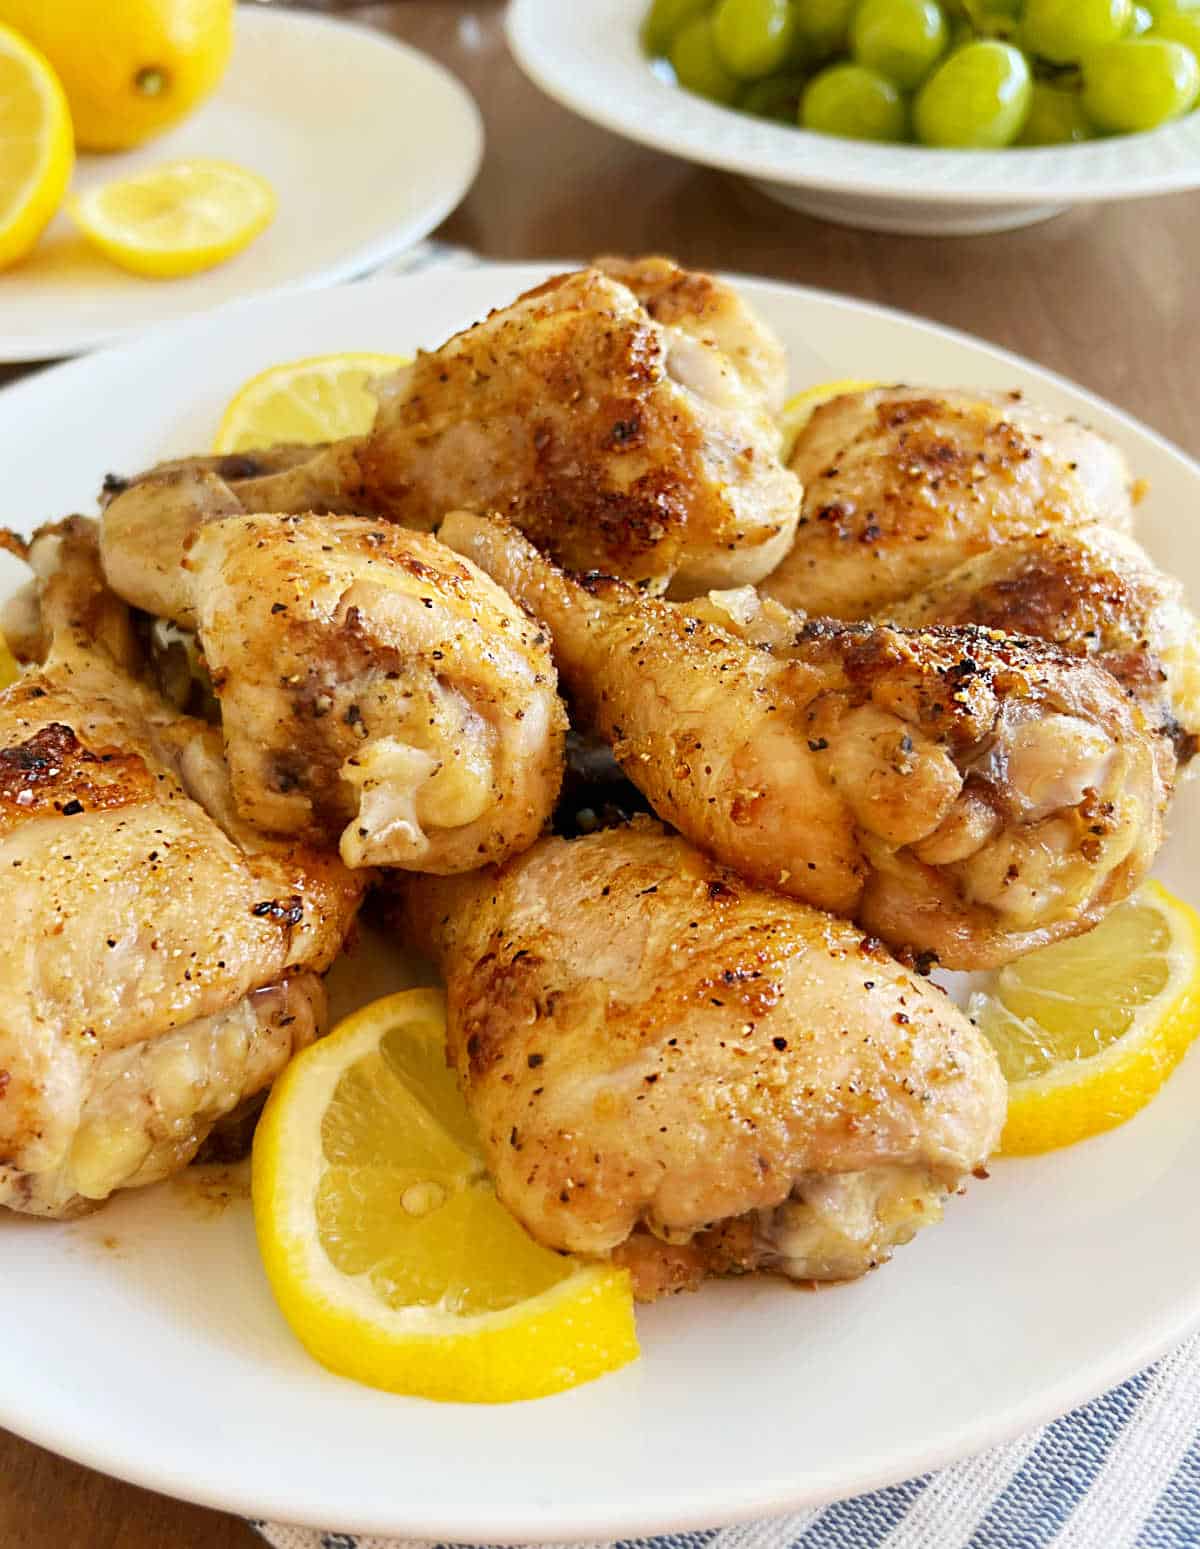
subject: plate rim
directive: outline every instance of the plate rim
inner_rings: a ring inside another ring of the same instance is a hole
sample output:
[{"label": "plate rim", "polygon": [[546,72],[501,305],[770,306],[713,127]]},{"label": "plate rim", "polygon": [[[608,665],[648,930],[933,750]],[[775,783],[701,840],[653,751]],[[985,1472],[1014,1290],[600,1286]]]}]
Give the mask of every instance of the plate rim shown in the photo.
[{"label": "plate rim", "polygon": [[[524,1519],[512,1509],[499,1529],[488,1507],[458,1500],[450,1518],[431,1519],[339,1510],[340,1521],[331,1524],[315,1496],[276,1498],[218,1481],[196,1482],[174,1466],[144,1462],[109,1438],[90,1435],[84,1426],[65,1444],[43,1405],[31,1420],[21,1413],[21,1393],[5,1395],[0,1374],[0,1424],[39,1445],[134,1484],[235,1514],[353,1532],[499,1543],[552,1542],[599,1536],[629,1536],[709,1528],[817,1506],[943,1466],[970,1453],[999,1444],[1087,1401],[1156,1359],[1200,1325],[1200,1283],[1189,1298],[1148,1325],[1140,1319],[1121,1342],[1087,1365],[1085,1376],[1064,1377],[1032,1402],[1011,1404],[1000,1416],[989,1414],[938,1447],[911,1445],[867,1461],[849,1484],[843,1475],[797,1493],[797,1484],[779,1480],[692,1492],[687,1505],[654,1516],[646,1506],[530,1507]],[[876,317],[969,346],[1001,364],[1015,366],[1093,406],[1171,455],[1200,489],[1200,463],[1161,434],[1102,397],[1035,362],[971,334],[884,305],[789,282],[746,275],[729,276],[759,291],[799,295],[813,304]],[[212,327],[212,317],[192,317],[93,357],[68,360],[0,391],[0,423],[7,403],[57,394],[58,382],[104,370],[118,372],[139,355],[171,351],[195,332]],[[486,263],[458,273],[528,286],[564,268],[564,262]],[[287,298],[278,293],[245,298],[224,308],[219,326],[234,327],[238,313],[287,305]],[[392,276],[364,282],[367,288],[399,294],[439,271],[413,276]]]},{"label": "plate rim", "polygon": [[484,121],[477,102],[465,83],[438,59],[402,39],[354,19],[293,10],[277,10],[261,5],[238,6],[238,30],[279,29],[297,34],[353,33],[363,43],[403,55],[414,69],[420,69],[447,92],[447,102],[453,100],[470,143],[439,196],[339,258],[292,281],[214,303],[202,302],[191,312],[164,319],[154,318],[106,327],[63,327],[38,337],[0,332],[0,364],[18,365],[74,358],[136,339],[149,332],[174,327],[201,317],[211,317],[243,302],[324,289],[365,276],[433,232],[463,201],[479,174],[486,145]]},{"label": "plate rim", "polygon": [[[588,6],[604,5],[630,27],[630,39],[622,39],[622,81],[627,90],[616,106],[595,102],[574,85],[571,74],[554,69],[554,55],[539,41],[538,30],[548,18],[562,13],[555,0],[509,0],[505,30],[512,56],[531,81],[557,104],[619,136],[690,161],[757,180],[872,199],[929,205],[999,206],[1091,204],[1153,196],[1200,186],[1200,117],[1189,115],[1152,131],[1067,147],[1013,147],[998,151],[947,150],[844,140],[757,119],[657,81],[641,53],[632,32],[642,0],[584,0]],[[1139,165],[1122,172],[1088,175],[1093,162],[1129,147],[1149,152]],[[933,171],[963,173],[962,185],[947,185],[932,179]],[[686,110],[664,114],[662,108],[678,96],[686,99]],[[629,59],[630,40],[643,69],[635,72]],[[1155,165],[1167,150],[1176,152],[1169,165]]]}]

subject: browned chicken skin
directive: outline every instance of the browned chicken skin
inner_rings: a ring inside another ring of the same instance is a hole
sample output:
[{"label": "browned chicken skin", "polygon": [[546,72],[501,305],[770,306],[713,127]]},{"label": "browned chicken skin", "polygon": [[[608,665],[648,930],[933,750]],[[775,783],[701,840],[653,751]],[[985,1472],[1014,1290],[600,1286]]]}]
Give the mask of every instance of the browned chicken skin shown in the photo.
[{"label": "browned chicken skin", "polygon": [[789,464],[805,488],[794,545],[763,586],[764,592],[794,609],[845,619],[869,618],[974,556],[1045,529],[1098,523],[1126,530],[1131,522],[1130,472],[1114,445],[1079,424],[1031,409],[1018,394],[973,395],[957,391],[896,387],[845,395],[817,408],[798,436]]},{"label": "browned chicken skin", "polygon": [[936,954],[947,967],[977,968],[1005,962],[1037,945],[1087,929],[1142,880],[1159,846],[1171,767],[1168,749],[1110,675],[1047,644],[975,629],[904,632],[883,626],[792,620],[775,607],[768,631],[731,619],[725,629],[681,605],[643,597],[612,579],[573,581],[543,558],[511,526],[456,512],[440,528],[442,539],[480,564],[549,627],[560,672],[582,722],[610,741],[619,764],[661,817],[744,876],[857,920],[897,948]]},{"label": "browned chicken skin", "polygon": [[373,432],[360,440],[337,443],[298,463],[291,448],[226,459],[195,458],[154,470],[114,497],[105,515],[105,565],[114,587],[142,607],[142,577],[129,572],[121,550],[149,555],[159,534],[170,552],[158,571],[168,576],[181,539],[227,499],[241,512],[337,511],[386,517],[413,529],[430,530],[455,506],[502,511],[566,564],[671,584],[678,595],[759,580],[776,566],[791,542],[800,498],[799,484],[780,462],[781,436],[775,417],[783,387],[783,350],[727,284],[659,260],[602,263],[547,282],[378,384],[380,406]]},{"label": "browned chicken skin", "polygon": [[[324,1000],[317,974],[332,962],[351,924],[364,885],[334,860],[298,846],[261,846],[242,832],[230,838],[201,802],[218,809],[228,793],[211,729],[176,713],[131,672],[135,650],[127,616],[100,580],[92,524],[75,519],[44,532],[32,545],[31,562],[40,577],[46,662],[0,695],[0,901],[10,925],[0,941],[0,1203],[19,1210],[59,1216],[120,1188],[152,1181],[186,1164],[216,1121],[268,1084],[290,1055],[323,1026]],[[19,626],[13,636],[27,645],[36,636]]]},{"label": "browned chicken skin", "polygon": [[863,1273],[941,1213],[941,1201],[993,1150],[1005,1115],[1005,1087],[992,1049],[952,1003],[847,924],[750,885],[650,819],[576,840],[547,839],[500,868],[454,879],[411,878],[399,883],[399,931],[440,962],[447,984],[449,1048],[501,1199],[539,1240],[553,1247],[629,1263],[643,1297],[732,1270],[771,1269],[799,1278],[841,1279]]},{"label": "browned chicken skin", "polygon": [[1200,730],[1200,625],[1185,603],[1181,583],[1160,571],[1131,537],[1099,525],[1045,531],[970,559],[932,584],[883,610],[887,620],[903,627],[970,624],[1048,639],[1073,654],[1090,657],[1103,665],[1144,708],[1150,724],[1163,727],[1182,767],[1193,759]]}]

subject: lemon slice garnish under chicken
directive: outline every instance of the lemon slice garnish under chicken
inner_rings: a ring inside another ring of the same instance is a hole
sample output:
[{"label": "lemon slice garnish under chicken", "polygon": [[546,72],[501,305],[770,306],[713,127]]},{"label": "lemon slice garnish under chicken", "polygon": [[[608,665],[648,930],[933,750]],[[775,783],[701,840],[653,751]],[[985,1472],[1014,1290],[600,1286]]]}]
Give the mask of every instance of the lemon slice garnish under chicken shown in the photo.
[{"label": "lemon slice garnish under chicken", "polygon": [[378,406],[368,384],[373,378],[394,371],[408,362],[403,356],[357,351],[310,357],[269,367],[245,383],[226,407],[214,441],[214,451],[222,455],[282,444],[318,444],[369,432]]},{"label": "lemon slice garnish under chicken", "polygon": [[4,637],[0,633],[0,690],[6,688],[20,676],[21,669]]},{"label": "lemon slice garnish under chicken", "polygon": [[445,1000],[436,990],[413,990],[370,1003],[290,1065],[275,1087],[255,1136],[252,1193],[259,1241],[269,1280],[285,1316],[308,1351],[338,1374],[393,1391],[466,1402],[492,1402],[536,1397],[568,1388],[625,1364],[638,1354],[628,1273],[581,1262],[539,1246],[498,1201],[484,1168],[475,1130],[445,1060]]},{"label": "lemon slice garnish under chicken", "polygon": [[1200,915],[1153,881],[1112,912],[1093,931],[1034,952],[999,970],[989,992],[973,995],[967,1011],[993,1043],[1010,1084],[1009,1112],[1000,1150],[1011,1154],[1038,1152],[1064,1146],[1125,1122],[1151,1100],[1200,1031]]},{"label": "lemon slice garnish under chicken", "polygon": [[869,391],[881,385],[878,381],[859,379],[840,379],[813,385],[792,395],[783,406],[780,417],[783,434],[783,461],[787,461],[797,437],[816,409],[825,403],[847,394]]}]

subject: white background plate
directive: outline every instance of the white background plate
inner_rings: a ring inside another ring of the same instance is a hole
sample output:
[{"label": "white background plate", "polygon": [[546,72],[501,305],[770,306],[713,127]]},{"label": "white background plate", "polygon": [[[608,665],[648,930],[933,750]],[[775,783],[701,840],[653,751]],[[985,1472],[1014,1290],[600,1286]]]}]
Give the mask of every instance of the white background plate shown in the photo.
[{"label": "white background plate", "polygon": [[[922,1471],[1038,1423],[1121,1379],[1200,1322],[1200,1059],[1192,1055],[1151,1108],[1119,1131],[1045,1159],[1000,1164],[887,1267],[857,1283],[809,1295],[771,1279],[715,1284],[641,1313],[642,1361],[570,1394],[500,1410],[407,1401],[350,1385],[313,1364],[289,1335],[262,1279],[247,1204],[206,1212],[183,1180],[121,1198],[89,1220],[68,1225],[0,1218],[0,1325],[11,1330],[0,1367],[0,1423],[77,1459],[149,1486],[232,1510],[340,1529],[470,1541],[604,1537],[711,1524],[841,1496]],[[7,513],[27,525],[90,504],[103,472],[206,446],[227,396],[253,371],[297,353],[348,347],[402,352],[431,344],[544,277],[544,267],[501,267],[362,284],[313,298],[277,297],[49,372],[0,394]],[[1153,488],[1138,518],[1146,543],[1200,593],[1200,552],[1190,518],[1200,503],[1200,469],[1125,416],[1015,358],[900,315],[801,289],[748,281],[744,287],[788,344],[795,386],[842,376],[1025,388],[1051,408],[1078,413],[1117,439]],[[1200,847],[1196,789],[1180,799],[1161,875],[1195,900]]]},{"label": "white background plate", "polygon": [[416,51],[366,29],[317,17],[238,6],[234,56],[218,91],[196,113],[170,132],[127,154],[80,157],[73,186],[83,190],[180,156],[213,156],[237,162],[266,176],[278,193],[279,210],[270,228],[240,255],[208,272],[181,280],[155,281],[127,274],[88,247],[64,213],[58,215],[27,262],[0,275],[0,360],[21,361],[66,355],[255,293],[332,284],[377,266],[433,229],[463,197],[478,168],[484,142],[479,114],[467,90],[438,64]]},{"label": "white background plate", "polygon": [[894,230],[962,232],[997,229],[1049,215],[1072,203],[1139,197],[1200,184],[1200,113],[1148,134],[1107,138],[1081,145],[990,151],[940,150],[838,139],[734,112],[658,79],[641,50],[637,32],[649,0],[511,0],[507,32],[518,63],[545,92],[577,113],[623,136],[694,161],[748,176],[774,197],[845,223]]}]

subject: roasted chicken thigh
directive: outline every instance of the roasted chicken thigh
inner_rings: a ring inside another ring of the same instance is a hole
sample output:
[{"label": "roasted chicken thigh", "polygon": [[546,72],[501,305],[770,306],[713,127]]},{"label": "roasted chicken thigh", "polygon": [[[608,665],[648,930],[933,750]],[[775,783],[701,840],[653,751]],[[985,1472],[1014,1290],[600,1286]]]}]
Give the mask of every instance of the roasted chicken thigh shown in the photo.
[{"label": "roasted chicken thigh", "polygon": [[990,1046],[950,1001],[844,922],[753,886],[647,818],[577,840],[547,839],[503,866],[452,879],[407,878],[397,882],[399,934],[439,961],[447,984],[449,1054],[474,1117],[500,1198],[538,1239],[551,1247],[627,1263],[642,1298],[695,1283],[705,1275],[767,1268],[800,1279],[844,1279],[864,1273],[940,1215],[943,1201],[996,1145],[1005,1113],[1005,1084]]},{"label": "roasted chicken thigh", "polygon": [[444,541],[476,561],[549,628],[561,677],[582,724],[610,741],[617,760],[660,817],[748,879],[858,920],[896,948],[935,954],[947,967],[978,968],[1005,962],[1037,945],[1088,929],[1143,878],[1159,846],[1172,765],[1168,747],[1110,674],[1049,644],[976,628],[902,631],[884,625],[791,620],[774,604],[759,610],[752,591],[722,628],[699,609],[650,598],[611,578],[569,579],[510,525],[453,512],[439,531]]},{"label": "roasted chicken thigh", "polygon": [[125,611],[102,585],[91,525],[75,518],[41,534],[30,550],[43,606],[26,596],[5,624],[19,646],[45,645],[46,661],[0,695],[0,904],[7,922],[0,949],[0,1205],[46,1215],[69,1214],[122,1188],[151,1182],[186,1165],[216,1122],[269,1083],[293,1052],[323,1028],[324,1000],[318,974],[334,959],[352,922],[364,883],[335,860],[299,846],[260,845],[246,832],[227,833],[216,818],[228,793],[212,729],[178,714],[132,672],[136,647]]}]

